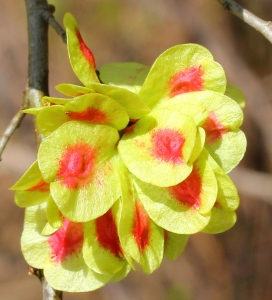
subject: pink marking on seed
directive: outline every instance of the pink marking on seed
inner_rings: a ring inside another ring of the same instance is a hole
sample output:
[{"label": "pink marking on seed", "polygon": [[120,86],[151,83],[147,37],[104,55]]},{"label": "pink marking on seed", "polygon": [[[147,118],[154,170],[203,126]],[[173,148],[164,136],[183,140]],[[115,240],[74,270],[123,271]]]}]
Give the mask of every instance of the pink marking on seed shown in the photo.
[{"label": "pink marking on seed", "polygon": [[40,181],[35,185],[28,189],[27,191],[33,191],[48,192],[50,191],[50,185],[43,180]]},{"label": "pink marking on seed", "polygon": [[134,237],[139,249],[141,253],[147,248],[150,242],[151,229],[150,228],[150,221],[149,217],[142,207],[140,203],[141,202],[136,202],[134,215],[133,228],[132,233]]},{"label": "pink marking on seed", "polygon": [[181,71],[176,74],[171,78],[169,83],[170,85],[170,97],[173,97],[177,95],[189,92],[196,91],[202,91],[204,82],[203,78],[204,72],[203,68],[200,66],[193,66]]},{"label": "pink marking on seed", "polygon": [[74,111],[67,112],[65,113],[69,116],[70,120],[74,120],[90,122],[94,123],[103,124],[107,122],[107,115],[102,111],[96,108],[90,107],[89,107],[84,110],[85,111],[73,112]]},{"label": "pink marking on seed", "polygon": [[110,251],[114,256],[119,257],[123,252],[123,251],[121,247],[118,235],[117,228],[111,209],[109,211],[100,217],[95,220],[96,228],[96,238],[101,247],[105,249]]},{"label": "pink marking on seed", "polygon": [[172,129],[164,128],[166,129],[159,129],[154,132],[152,136],[152,142],[153,146],[151,152],[152,150],[152,155],[156,158],[165,162],[171,162],[175,164],[183,163],[182,158],[182,149],[185,142],[185,139],[181,133]]},{"label": "pink marking on seed", "polygon": [[177,185],[168,188],[170,194],[182,204],[195,209],[199,208],[201,204],[201,197],[202,183],[201,178],[198,172],[198,169],[194,168],[190,175],[183,181]]},{"label": "pink marking on seed", "polygon": [[54,261],[60,263],[67,259],[72,255],[78,255],[82,251],[83,241],[83,223],[74,223],[64,218],[64,222],[62,227],[57,231],[51,235],[48,239],[51,249],[51,257],[54,258]]},{"label": "pink marking on seed", "polygon": [[77,144],[68,146],[65,150],[60,161],[60,168],[56,178],[62,179],[61,184],[66,187],[70,189],[75,189],[81,185],[85,185],[90,182],[90,178],[94,168],[95,164],[96,152],[90,145],[85,143],[80,142]]},{"label": "pink marking on seed", "polygon": [[228,128],[221,124],[216,115],[214,112],[210,112],[208,117],[202,126],[204,129],[206,133],[206,143],[208,144],[212,144],[216,142],[221,139],[222,136],[228,132]]},{"label": "pink marking on seed", "polygon": [[76,30],[76,35],[78,39],[80,47],[80,49],[82,53],[86,59],[92,67],[94,69],[96,69],[96,65],[93,53],[91,51],[86,45],[84,42],[80,33],[79,30]]}]

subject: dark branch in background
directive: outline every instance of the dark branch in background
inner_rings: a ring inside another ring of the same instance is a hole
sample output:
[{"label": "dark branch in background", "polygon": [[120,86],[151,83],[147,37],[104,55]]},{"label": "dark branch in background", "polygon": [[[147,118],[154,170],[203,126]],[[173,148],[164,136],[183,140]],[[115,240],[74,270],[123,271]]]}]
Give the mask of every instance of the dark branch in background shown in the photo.
[{"label": "dark branch in background", "polygon": [[239,18],[243,20],[243,21],[251,26],[261,33],[264,36],[272,43],[272,23],[269,21],[265,21],[256,16],[244,8],[234,1],[232,0],[217,0],[223,7]]}]

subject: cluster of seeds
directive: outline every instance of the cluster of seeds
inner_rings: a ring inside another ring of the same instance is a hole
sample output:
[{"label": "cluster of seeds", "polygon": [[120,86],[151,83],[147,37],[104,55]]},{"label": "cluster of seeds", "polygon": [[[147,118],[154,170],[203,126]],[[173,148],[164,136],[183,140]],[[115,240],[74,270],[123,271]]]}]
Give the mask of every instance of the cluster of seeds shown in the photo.
[{"label": "cluster of seeds", "polygon": [[244,154],[246,146],[245,136],[239,128],[243,120],[242,108],[245,100],[237,88],[226,84],[224,71],[204,47],[193,44],[180,45],[169,49],[157,58],[151,69],[137,63],[114,63],[103,66],[97,75],[94,57],[83,41],[76,22],[70,14],[66,14],[64,20],[67,33],[69,57],[73,70],[84,85],[61,84],[56,87],[66,98],[43,97],[43,107],[30,109],[25,112],[36,116],[38,129],[45,137],[40,146],[37,160],[12,188],[16,191],[15,202],[22,207],[27,207],[22,238],[22,250],[26,260],[33,267],[42,269],[50,285],[59,290],[78,292],[94,290],[108,282],[122,280],[135,266],[135,262],[139,264],[145,273],[150,273],[159,267],[164,256],[170,259],[176,259],[184,249],[189,235],[199,232],[218,233],[231,228],[236,220],[235,211],[240,203],[235,185],[227,175],[239,162]]}]

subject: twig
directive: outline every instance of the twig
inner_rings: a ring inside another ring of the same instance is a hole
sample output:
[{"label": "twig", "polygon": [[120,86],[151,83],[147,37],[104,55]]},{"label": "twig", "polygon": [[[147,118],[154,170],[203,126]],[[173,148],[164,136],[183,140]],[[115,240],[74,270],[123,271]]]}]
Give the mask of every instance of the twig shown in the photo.
[{"label": "twig", "polygon": [[[31,107],[39,107],[41,102],[41,100],[44,95],[41,91],[32,88],[28,88],[24,91],[23,102],[19,110],[12,119],[4,132],[0,137],[0,162],[2,159],[2,154],[7,144],[15,131],[20,125],[25,115],[22,111],[24,109]],[[43,137],[38,130],[36,130],[37,126],[34,119],[35,134],[36,136],[37,145],[38,145],[42,142]]]},{"label": "twig", "polygon": [[23,103],[20,109],[15,115],[12,119],[10,123],[0,138],[0,162],[2,159],[2,154],[9,140],[13,134],[15,130],[19,127],[25,115],[26,114],[22,113],[22,109],[24,109],[28,107],[28,98],[25,93],[23,99]]},{"label": "twig", "polygon": [[[32,88],[30,88],[28,87],[25,92],[26,96],[28,100],[28,107],[33,108],[42,106],[41,105],[41,101],[43,97],[45,95],[42,91]],[[43,136],[38,130],[37,128],[36,117],[33,118],[33,119],[35,131],[36,142],[37,148],[38,148],[44,137]]]},{"label": "twig", "polygon": [[[218,61],[223,63],[226,72],[229,76],[229,79],[242,89],[245,91],[246,101],[246,110],[249,115],[253,128],[256,126],[261,135],[260,141],[263,146],[262,151],[260,154],[265,162],[267,170],[272,171],[272,106],[269,100],[269,95],[266,88],[257,75],[249,68],[241,54],[237,49],[232,34],[228,34],[228,30],[223,36],[219,27],[206,20],[210,18],[210,16],[204,14],[203,11],[196,12],[190,4],[186,2],[179,2],[180,9],[176,9],[172,8],[171,18],[177,20],[177,23],[181,18],[189,32],[189,34],[197,39],[200,43],[204,43],[207,48],[212,50],[214,56]],[[195,18],[190,18],[191,14],[195,15]],[[196,18],[198,22],[194,22]]]},{"label": "twig", "polygon": [[65,30],[62,27],[55,19],[52,13],[53,13],[55,9],[53,5],[49,5],[49,10],[44,10],[43,13],[44,20],[47,22],[54,28],[58,35],[60,35],[62,39],[65,44],[67,43],[67,39]]},{"label": "twig", "polygon": [[29,270],[28,274],[31,275],[36,275],[40,281],[42,285],[43,289],[43,300],[61,300],[62,298],[62,292],[54,289],[49,285],[45,278],[42,270],[31,267],[29,267]]},{"label": "twig", "polygon": [[272,44],[272,25],[271,21],[265,21],[256,16],[244,8],[234,1],[232,0],[217,0],[222,6],[236,16],[241,19],[246,23],[253,27],[254,28],[258,31],[262,33],[263,37],[264,35]]}]

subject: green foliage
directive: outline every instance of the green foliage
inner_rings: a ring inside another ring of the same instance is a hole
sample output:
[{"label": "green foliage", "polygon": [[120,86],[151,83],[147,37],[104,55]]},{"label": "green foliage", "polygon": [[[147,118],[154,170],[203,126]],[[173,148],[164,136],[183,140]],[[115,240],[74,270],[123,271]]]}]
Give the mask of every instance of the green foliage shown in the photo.
[{"label": "green foliage", "polygon": [[164,256],[172,260],[177,258],[185,247],[190,234],[199,232],[216,233],[222,232],[232,227],[236,220],[235,211],[240,203],[236,188],[227,173],[235,167],[243,157],[246,146],[246,138],[240,129],[243,119],[244,98],[237,88],[227,85],[223,69],[205,48],[196,44],[179,45],[167,50],[156,60],[151,69],[136,63],[116,63],[103,66],[100,71],[100,83],[97,76],[94,57],[83,41],[76,21],[70,14],[66,14],[64,21],[67,30],[69,58],[74,71],[84,85],[60,84],[56,88],[69,98],[44,97],[42,108],[24,111],[37,116],[38,128],[45,137],[38,151],[38,159],[12,188],[16,191],[15,202],[22,207],[27,207],[22,242],[22,251],[28,263],[34,267],[43,269],[48,282],[57,290],[80,292],[94,290],[111,281],[118,281],[125,277],[137,262],[146,273],[151,273],[160,266]]}]

